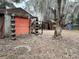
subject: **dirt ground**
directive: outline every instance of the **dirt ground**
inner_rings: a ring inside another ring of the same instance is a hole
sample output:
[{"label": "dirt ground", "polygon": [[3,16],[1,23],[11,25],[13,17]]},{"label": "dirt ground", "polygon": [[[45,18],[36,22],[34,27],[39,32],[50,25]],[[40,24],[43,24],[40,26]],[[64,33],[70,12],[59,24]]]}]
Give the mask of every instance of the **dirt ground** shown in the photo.
[{"label": "dirt ground", "polygon": [[18,39],[14,41],[9,39],[10,38],[0,39],[0,59],[79,59],[79,31],[71,31],[63,30],[62,37],[63,35],[62,39],[54,39],[53,36],[53,31],[49,31],[45,30],[43,34],[43,35],[36,36],[34,35],[27,35],[19,37],[16,38]]}]

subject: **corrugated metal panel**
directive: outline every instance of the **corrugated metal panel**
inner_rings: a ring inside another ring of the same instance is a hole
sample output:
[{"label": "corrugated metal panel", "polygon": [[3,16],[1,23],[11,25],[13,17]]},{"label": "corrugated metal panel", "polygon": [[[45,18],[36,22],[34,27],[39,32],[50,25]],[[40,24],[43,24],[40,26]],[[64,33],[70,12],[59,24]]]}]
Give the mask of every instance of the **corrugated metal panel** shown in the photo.
[{"label": "corrugated metal panel", "polygon": [[16,35],[20,35],[24,34],[29,33],[29,20],[25,18],[15,17],[15,25]]}]

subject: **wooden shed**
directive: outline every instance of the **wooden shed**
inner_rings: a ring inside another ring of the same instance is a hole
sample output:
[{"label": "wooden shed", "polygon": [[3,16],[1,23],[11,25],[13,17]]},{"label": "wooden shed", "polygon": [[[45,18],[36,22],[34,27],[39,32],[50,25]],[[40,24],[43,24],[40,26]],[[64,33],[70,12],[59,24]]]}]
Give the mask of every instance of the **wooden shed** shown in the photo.
[{"label": "wooden shed", "polygon": [[[5,35],[10,35],[11,33],[11,26],[12,14],[14,14],[14,18],[15,24],[14,23],[15,27],[15,33],[17,36],[25,34],[29,34],[30,30],[30,26],[31,18],[33,18],[33,16],[26,11],[21,8],[15,8],[11,9],[0,9],[0,36],[4,35],[7,36]],[[3,33],[3,34],[2,35],[2,33]]]}]

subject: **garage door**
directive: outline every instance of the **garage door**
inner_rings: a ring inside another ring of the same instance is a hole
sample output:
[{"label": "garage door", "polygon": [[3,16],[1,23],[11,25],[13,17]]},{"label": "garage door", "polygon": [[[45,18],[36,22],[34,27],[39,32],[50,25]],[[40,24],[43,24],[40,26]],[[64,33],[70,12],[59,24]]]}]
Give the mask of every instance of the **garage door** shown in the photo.
[{"label": "garage door", "polygon": [[25,18],[15,17],[15,23],[16,35],[20,35],[29,33],[29,20]]}]

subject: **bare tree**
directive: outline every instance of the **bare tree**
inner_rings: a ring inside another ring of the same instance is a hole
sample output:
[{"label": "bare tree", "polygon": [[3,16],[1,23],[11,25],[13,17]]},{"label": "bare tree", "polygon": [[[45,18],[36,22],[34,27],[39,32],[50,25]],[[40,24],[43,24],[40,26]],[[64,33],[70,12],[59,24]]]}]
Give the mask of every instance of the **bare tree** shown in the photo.
[{"label": "bare tree", "polygon": [[[64,19],[63,21],[64,14],[63,14],[65,3],[66,5],[66,0],[57,0],[57,3],[58,7],[55,11],[55,9],[51,9],[53,12],[55,16],[54,15],[55,20],[55,24],[56,22],[55,27],[54,38],[61,38],[62,37],[61,32],[62,34],[62,29],[64,26]],[[56,15],[56,11],[57,13],[59,15]]]}]

